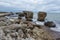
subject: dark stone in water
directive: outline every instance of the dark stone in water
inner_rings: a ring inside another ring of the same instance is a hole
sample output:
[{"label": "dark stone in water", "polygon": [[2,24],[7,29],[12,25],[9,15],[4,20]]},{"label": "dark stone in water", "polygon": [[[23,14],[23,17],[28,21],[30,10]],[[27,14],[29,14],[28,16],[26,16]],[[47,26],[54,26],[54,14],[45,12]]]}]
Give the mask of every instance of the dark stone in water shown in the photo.
[{"label": "dark stone in water", "polygon": [[56,24],[54,22],[50,21],[46,22],[45,21],[44,25],[50,27],[56,27]]}]

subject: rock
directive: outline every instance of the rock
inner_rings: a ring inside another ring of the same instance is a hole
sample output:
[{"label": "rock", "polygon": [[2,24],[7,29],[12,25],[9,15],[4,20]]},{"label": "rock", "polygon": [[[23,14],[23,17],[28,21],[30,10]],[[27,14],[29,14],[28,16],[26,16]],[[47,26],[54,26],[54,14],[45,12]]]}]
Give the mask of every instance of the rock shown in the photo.
[{"label": "rock", "polygon": [[21,20],[20,19],[18,19],[14,21],[16,22],[14,23],[20,24]]},{"label": "rock", "polygon": [[54,22],[50,21],[46,22],[45,21],[44,25],[50,27],[56,27],[56,24]]},{"label": "rock", "polygon": [[24,15],[23,13],[19,13],[18,15],[18,19],[20,19],[25,16]]},{"label": "rock", "polygon": [[4,28],[3,29],[4,34],[5,32],[5,36],[8,36],[6,35],[12,31],[8,29],[8,27]]},{"label": "rock", "polygon": [[60,38],[55,39],[58,40],[60,40]]},{"label": "rock", "polygon": [[6,21],[8,19],[5,17],[0,17],[0,21]]},{"label": "rock", "polygon": [[26,21],[32,21],[32,18],[26,18]]},{"label": "rock", "polygon": [[10,24],[20,24],[21,20],[19,19],[10,19],[8,20],[12,23]]},{"label": "rock", "polygon": [[12,13],[6,12],[0,12],[0,17],[3,17],[12,15]]},{"label": "rock", "polygon": [[24,14],[27,21],[31,21],[33,17],[33,12],[29,11],[23,11]]},{"label": "rock", "polygon": [[36,40],[40,39],[42,40],[49,39],[47,40],[52,40],[53,38],[53,37],[48,31],[41,28],[40,30],[38,27],[35,27],[33,30],[33,35],[36,37],[33,37],[37,39]]},{"label": "rock", "polygon": [[24,17],[24,14],[22,13],[17,14],[21,17]]},{"label": "rock", "polygon": [[45,21],[45,19],[47,15],[47,13],[45,12],[39,12],[38,15],[38,19],[36,20],[41,21]]},{"label": "rock", "polygon": [[12,38],[16,38],[18,34],[19,33],[14,32],[12,33],[10,33],[10,35]]},{"label": "rock", "polygon": [[[43,25],[37,25],[36,23],[29,21],[21,21],[21,23],[19,24],[13,24],[6,26],[4,26],[0,27],[0,38],[2,38],[2,40],[50,40],[54,39],[54,36],[52,34],[54,33],[51,33],[48,29],[47,31],[48,28]],[[59,40],[58,38],[57,40]],[[4,37],[6,38],[3,38]]]},{"label": "rock", "polygon": [[6,39],[4,37],[4,35],[5,35],[2,28],[0,26],[0,40]]},{"label": "rock", "polygon": [[6,22],[0,21],[0,26],[7,26],[7,23]]},{"label": "rock", "polygon": [[18,33],[21,38],[23,38],[24,34],[22,30],[20,29],[19,28]]}]

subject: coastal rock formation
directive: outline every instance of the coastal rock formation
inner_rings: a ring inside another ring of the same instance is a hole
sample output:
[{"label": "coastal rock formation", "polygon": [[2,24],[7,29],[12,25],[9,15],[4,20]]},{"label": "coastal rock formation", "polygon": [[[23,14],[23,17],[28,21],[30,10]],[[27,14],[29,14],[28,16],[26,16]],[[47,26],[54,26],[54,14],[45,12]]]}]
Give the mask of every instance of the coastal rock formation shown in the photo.
[{"label": "coastal rock formation", "polygon": [[27,21],[32,21],[33,16],[33,12],[29,11],[23,11],[24,14]]},{"label": "coastal rock formation", "polygon": [[[30,12],[30,11],[24,11],[23,13],[20,14],[18,14],[19,16],[18,16],[19,18],[15,19],[14,18],[11,18],[11,19],[3,19],[3,20],[0,20],[0,40],[59,40],[60,39],[60,34],[56,32],[54,32],[54,31],[50,30],[50,28],[48,28],[52,26],[53,27],[57,26],[54,24],[54,22],[49,21],[44,23],[44,25],[39,25],[41,23],[37,24],[38,22],[37,23],[32,21],[32,18],[33,18],[33,12]],[[45,12],[39,12],[38,19],[39,21],[44,21],[46,16],[48,15]],[[21,17],[24,17],[25,16],[26,20]],[[20,19],[20,18],[22,18]],[[48,27],[47,27],[48,26]]]},{"label": "coastal rock formation", "polygon": [[[34,24],[31,22],[27,22],[27,24],[21,22],[20,24],[14,24],[7,26],[2,26],[2,28],[0,27],[3,32],[4,35],[1,36],[5,37],[5,40],[9,39],[10,40],[53,40],[53,38],[52,34],[49,33],[44,27],[44,26]],[[8,39],[8,37],[9,37],[9,38]]]},{"label": "coastal rock formation", "polygon": [[38,12],[38,19],[36,20],[40,21],[44,21],[47,15],[47,13],[45,12]]},{"label": "coastal rock formation", "polygon": [[54,22],[50,21],[46,22],[45,21],[44,25],[50,27],[56,27],[56,24]]}]

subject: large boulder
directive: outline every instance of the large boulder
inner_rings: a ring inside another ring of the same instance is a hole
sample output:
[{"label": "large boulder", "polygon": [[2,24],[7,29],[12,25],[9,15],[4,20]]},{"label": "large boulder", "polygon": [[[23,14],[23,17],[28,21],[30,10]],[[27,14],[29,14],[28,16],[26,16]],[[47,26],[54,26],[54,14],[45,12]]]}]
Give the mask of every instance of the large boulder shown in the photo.
[{"label": "large boulder", "polygon": [[25,16],[24,15],[21,11],[18,15],[18,19],[22,19],[20,18]]},{"label": "large boulder", "polygon": [[23,11],[24,14],[27,21],[32,21],[33,16],[33,12],[29,11]]},{"label": "large boulder", "polygon": [[38,12],[38,19],[36,20],[40,21],[44,21],[47,15],[47,13],[45,12]]},{"label": "large boulder", "polygon": [[45,21],[44,25],[50,27],[56,27],[56,24],[54,22],[50,21],[46,22]]}]

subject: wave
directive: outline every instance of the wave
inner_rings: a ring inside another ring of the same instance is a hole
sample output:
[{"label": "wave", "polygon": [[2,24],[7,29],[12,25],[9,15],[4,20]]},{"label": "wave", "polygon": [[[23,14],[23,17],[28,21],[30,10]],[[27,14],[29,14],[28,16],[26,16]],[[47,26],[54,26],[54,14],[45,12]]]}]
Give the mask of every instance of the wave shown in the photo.
[{"label": "wave", "polygon": [[60,32],[60,24],[59,23],[55,21],[56,27],[54,28],[49,28],[54,31]]}]

